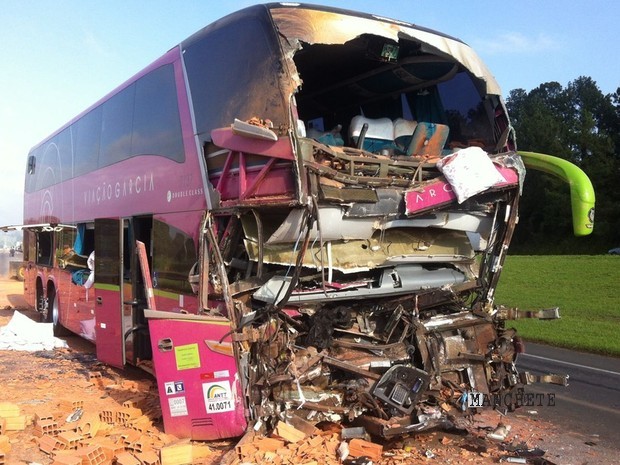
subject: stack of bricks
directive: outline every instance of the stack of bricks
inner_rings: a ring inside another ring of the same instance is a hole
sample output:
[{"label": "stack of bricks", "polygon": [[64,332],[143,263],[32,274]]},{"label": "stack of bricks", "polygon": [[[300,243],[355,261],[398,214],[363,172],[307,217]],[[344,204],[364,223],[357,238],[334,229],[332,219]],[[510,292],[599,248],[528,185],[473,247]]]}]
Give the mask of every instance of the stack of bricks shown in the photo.
[{"label": "stack of bricks", "polygon": [[[126,402],[116,408],[95,411],[91,411],[79,401],[62,400],[53,412],[37,412],[34,417],[33,428],[40,450],[51,457],[52,465],[110,465],[114,463],[121,465],[184,465],[212,454],[211,449],[206,445],[180,441],[173,436],[160,433],[139,407],[141,399],[137,398]],[[18,412],[13,408],[3,410],[12,415]],[[0,451],[4,449],[0,440]]]},{"label": "stack of bricks", "polygon": [[[22,412],[18,405],[6,402],[0,403],[0,465],[6,465],[11,446],[6,432],[31,428],[41,451],[49,456],[52,465],[186,465],[206,462],[213,458],[214,452],[207,444],[178,439],[160,432],[141,408],[144,398],[137,397],[123,403],[100,410],[91,410],[80,401],[62,400],[53,411],[37,411],[32,418]],[[270,436],[246,435],[231,453],[234,458],[231,463],[270,463],[276,465],[315,465],[319,464],[340,465],[343,457],[341,450],[345,445],[349,458],[367,457],[376,463],[382,459],[383,446],[364,439],[345,437],[339,429],[321,430],[296,416],[284,420],[277,423]]]},{"label": "stack of bricks", "polygon": [[25,429],[29,421],[26,415],[23,413],[18,405],[10,402],[0,402],[0,435],[7,431],[19,431]]},{"label": "stack of bricks", "polygon": [[0,465],[4,465],[6,462],[6,457],[11,449],[10,440],[7,433],[11,431],[20,431],[25,429],[30,422],[30,419],[23,413],[18,405],[10,402],[0,402]]}]

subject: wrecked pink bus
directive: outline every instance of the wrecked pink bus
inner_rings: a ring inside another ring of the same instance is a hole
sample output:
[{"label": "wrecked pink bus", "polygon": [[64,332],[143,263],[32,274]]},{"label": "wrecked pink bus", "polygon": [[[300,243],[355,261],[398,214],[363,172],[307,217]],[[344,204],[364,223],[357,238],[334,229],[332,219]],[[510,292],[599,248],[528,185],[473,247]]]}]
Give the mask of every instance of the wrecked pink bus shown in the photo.
[{"label": "wrecked pink bus", "polygon": [[95,342],[98,359],[113,366],[135,365],[152,372],[157,381],[165,430],[178,436],[207,439],[241,436],[247,430],[269,431],[276,420],[333,421],[363,427],[373,435],[389,437],[448,424],[468,407],[468,393],[502,396],[537,378],[514,368],[520,342],[505,320],[512,315],[494,304],[494,293],[518,218],[519,198],[527,168],[544,170],[570,181],[575,233],[582,236],[592,231],[594,196],[589,179],[576,167],[555,157],[519,152],[498,84],[474,51],[458,39],[402,21],[314,5],[274,3],[247,8],[217,21],[194,34],[32,149],[27,160],[25,190],[25,296],[58,333],[68,330]]}]

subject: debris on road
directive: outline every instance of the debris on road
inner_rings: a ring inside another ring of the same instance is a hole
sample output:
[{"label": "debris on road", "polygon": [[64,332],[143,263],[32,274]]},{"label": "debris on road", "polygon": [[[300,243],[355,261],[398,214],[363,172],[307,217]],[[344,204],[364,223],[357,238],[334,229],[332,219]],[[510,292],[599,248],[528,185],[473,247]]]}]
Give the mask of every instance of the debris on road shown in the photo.
[{"label": "debris on road", "polygon": [[[120,465],[246,464],[357,465],[388,465],[446,463],[487,464],[525,459],[527,463],[554,463],[559,456],[544,452],[552,442],[562,440],[564,433],[538,418],[522,415],[502,416],[491,409],[459,422],[458,428],[420,433],[389,439],[370,436],[365,428],[356,426],[344,428],[341,424],[327,421],[314,425],[294,415],[282,417],[273,428],[265,433],[254,432],[242,438],[204,442],[178,438],[164,433],[157,389],[152,378],[140,370],[117,371],[98,362],[95,356],[83,348],[32,352],[2,351],[0,359],[0,384],[3,390],[0,405],[0,463],[10,465],[29,463],[68,465],[73,464],[104,465],[115,461]],[[503,440],[491,440],[486,436],[500,424],[505,425],[510,434]],[[590,448],[584,452],[593,462],[604,463],[603,450]],[[0,325],[6,324],[13,311],[0,311]],[[68,338],[70,347],[85,343],[77,338]],[[562,447],[572,452],[570,439],[564,439]],[[82,416],[74,422],[66,421],[80,411]]]}]

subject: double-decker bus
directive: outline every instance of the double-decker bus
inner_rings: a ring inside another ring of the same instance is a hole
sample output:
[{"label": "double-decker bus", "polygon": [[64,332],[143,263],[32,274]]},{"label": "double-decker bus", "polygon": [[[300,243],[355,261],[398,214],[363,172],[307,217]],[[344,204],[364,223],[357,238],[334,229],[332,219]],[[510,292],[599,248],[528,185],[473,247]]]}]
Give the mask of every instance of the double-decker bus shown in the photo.
[{"label": "double-decker bus", "polygon": [[248,428],[269,429],[277,419],[335,420],[363,426],[372,434],[387,437],[444,425],[453,413],[464,411],[468,392],[505,396],[536,377],[516,371],[515,360],[520,347],[515,331],[505,325],[506,313],[494,305],[494,292],[517,220],[520,191],[527,168],[541,169],[563,177],[571,184],[575,233],[582,236],[592,231],[594,196],[589,180],[575,165],[545,155],[517,152],[514,133],[497,82],[473,50],[456,38],[398,20],[314,5],[274,3],[247,8],[218,20],[188,38],[33,148],[27,159],[24,210],[25,296],[59,334],[68,330],[94,342],[99,360],[119,368],[129,363],[150,370],[157,379],[165,430],[195,440],[241,436]]}]

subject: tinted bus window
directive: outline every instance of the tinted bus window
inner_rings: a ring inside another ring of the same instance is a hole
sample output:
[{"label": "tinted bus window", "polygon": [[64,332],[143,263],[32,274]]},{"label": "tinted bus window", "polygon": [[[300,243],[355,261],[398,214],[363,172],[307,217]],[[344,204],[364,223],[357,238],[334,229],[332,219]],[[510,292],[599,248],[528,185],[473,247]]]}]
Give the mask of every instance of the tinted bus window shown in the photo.
[{"label": "tinted bus window", "polygon": [[120,161],[128,157],[131,153],[132,127],[134,112],[134,104],[135,86],[133,85],[118,93],[109,100],[103,104],[102,124],[101,133],[101,149],[99,165],[101,167]]},{"label": "tinted bus window", "polygon": [[472,141],[478,141],[487,145],[493,145],[494,137],[485,105],[480,94],[470,76],[465,72],[460,72],[453,79],[441,83],[437,86],[450,126],[450,140],[468,144]]},{"label": "tinted bus window", "polygon": [[45,151],[45,144],[31,151],[31,156],[35,157],[35,162],[36,162],[34,171],[29,176],[26,184],[27,190],[31,190],[33,191],[41,188],[46,187],[43,178],[46,168],[44,159],[43,155]]},{"label": "tinted bus window", "polygon": [[192,293],[188,280],[188,275],[191,268],[197,260],[196,247],[192,238],[178,229],[160,221],[153,221],[153,270],[155,278],[154,285],[159,289],[175,292]]},{"label": "tinted bus window", "polygon": [[152,72],[139,80],[135,85],[135,108],[133,124],[132,155],[150,154],[161,155],[180,162],[184,160],[184,153],[173,66],[167,65]]},{"label": "tinted bus window", "polygon": [[67,129],[30,152],[29,157],[34,157],[33,172],[28,171],[26,178],[26,191],[31,192],[40,189],[42,189],[71,178],[73,174],[73,164],[71,144],[71,137],[69,129]]},{"label": "tinted bus window", "polygon": [[36,263],[40,265],[51,266],[53,258],[53,233],[48,231],[41,231],[36,233],[37,241],[37,250]]},{"label": "tinted bus window", "polygon": [[120,234],[119,229],[120,225],[118,220],[110,219],[97,219],[95,222],[95,229],[99,232],[95,237],[95,248],[97,251],[95,262],[95,274],[97,283],[113,285],[119,286],[121,281],[120,270],[121,262],[120,264],[121,251],[119,238]]},{"label": "tinted bus window", "polygon": [[30,192],[50,186],[137,155],[160,155],[179,162],[184,162],[184,150],[173,65],[169,64],[161,67],[146,75],[82,117],[66,129],[31,152],[30,156],[34,157],[34,172],[28,174],[26,181],[26,191]]},{"label": "tinted bus window", "polygon": [[70,129],[65,129],[54,138],[54,140],[58,147],[61,179],[63,181],[73,178],[73,159],[72,146],[71,133]]},{"label": "tinted bus window", "polygon": [[101,124],[101,107],[97,107],[88,113],[71,126],[74,137],[74,149],[75,156],[74,175],[78,176],[97,169],[100,144]]},{"label": "tinted bus window", "polygon": [[246,120],[255,116],[272,120],[275,126],[287,121],[283,98],[279,93],[279,84],[277,80],[282,71],[279,61],[279,51],[269,18],[258,16],[242,18],[237,22],[206,30],[202,37],[188,42],[184,55],[194,110],[197,131],[202,140],[209,140],[211,129],[229,126],[235,118]]}]

